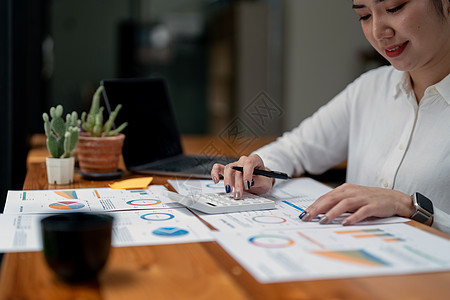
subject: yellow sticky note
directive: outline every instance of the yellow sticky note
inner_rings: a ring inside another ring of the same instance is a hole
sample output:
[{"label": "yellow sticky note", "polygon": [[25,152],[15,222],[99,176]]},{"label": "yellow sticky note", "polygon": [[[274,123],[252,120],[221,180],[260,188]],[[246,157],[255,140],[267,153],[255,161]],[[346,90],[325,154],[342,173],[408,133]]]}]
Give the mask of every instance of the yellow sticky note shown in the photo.
[{"label": "yellow sticky note", "polygon": [[110,187],[114,189],[146,189],[148,185],[152,182],[153,178],[154,177],[139,177],[141,178],[136,178],[128,179],[116,182],[109,184]]}]

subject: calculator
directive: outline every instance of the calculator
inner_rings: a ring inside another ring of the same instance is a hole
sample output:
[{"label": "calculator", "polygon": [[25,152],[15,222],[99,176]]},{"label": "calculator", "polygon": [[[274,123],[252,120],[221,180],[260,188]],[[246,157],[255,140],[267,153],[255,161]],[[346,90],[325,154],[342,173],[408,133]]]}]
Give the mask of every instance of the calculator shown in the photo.
[{"label": "calculator", "polygon": [[177,193],[166,191],[168,197],[172,200],[183,205],[200,211],[209,214],[229,213],[238,212],[260,210],[275,209],[275,201],[253,194],[245,192],[240,200],[235,200],[232,194],[222,193],[193,194],[186,196]]}]

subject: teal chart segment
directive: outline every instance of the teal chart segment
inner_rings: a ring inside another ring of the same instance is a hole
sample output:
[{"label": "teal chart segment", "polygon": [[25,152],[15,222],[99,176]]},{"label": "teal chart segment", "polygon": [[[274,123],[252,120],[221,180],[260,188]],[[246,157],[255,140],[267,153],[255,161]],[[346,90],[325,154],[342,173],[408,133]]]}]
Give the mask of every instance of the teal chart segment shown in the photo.
[{"label": "teal chart segment", "polygon": [[180,228],[174,227],[162,227],[157,229],[152,232],[155,235],[165,237],[175,237],[187,235],[189,232],[186,230]]}]

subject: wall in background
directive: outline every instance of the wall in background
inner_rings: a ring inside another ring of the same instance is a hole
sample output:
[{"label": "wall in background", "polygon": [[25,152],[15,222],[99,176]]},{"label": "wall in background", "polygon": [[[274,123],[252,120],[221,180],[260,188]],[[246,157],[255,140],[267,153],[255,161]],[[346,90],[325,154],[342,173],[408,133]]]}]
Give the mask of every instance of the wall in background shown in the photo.
[{"label": "wall in background", "polygon": [[88,109],[91,94],[99,84],[100,79],[115,77],[118,63],[117,51],[118,47],[118,28],[121,20],[126,19],[129,11],[127,1],[119,0],[103,0],[99,1],[81,0],[68,0],[62,1],[56,0],[49,1],[50,20],[49,29],[53,47],[52,73],[50,74],[48,106],[53,106],[60,103],[64,104],[65,112],[76,110],[81,113],[81,106],[84,110]]},{"label": "wall in background", "polygon": [[284,111],[283,122],[283,129],[290,129],[298,125],[300,121],[309,116],[338,93],[363,72],[365,68],[361,56],[362,52],[372,48],[364,37],[356,13],[351,9],[352,1],[320,0],[284,0],[284,70],[283,99],[282,103]]},{"label": "wall in background", "polygon": [[[202,38],[204,13],[206,1],[202,0],[189,1],[175,0],[168,1],[162,0],[100,0],[96,1],[84,0],[49,0],[49,37],[45,48],[49,54],[45,54],[48,80],[48,94],[45,107],[63,104],[66,112],[74,110],[80,112],[89,108],[91,97],[102,78],[114,78],[163,76],[167,78],[174,107],[182,133],[205,133],[206,122],[205,109],[205,50]],[[151,42],[156,40],[156,46]]]}]

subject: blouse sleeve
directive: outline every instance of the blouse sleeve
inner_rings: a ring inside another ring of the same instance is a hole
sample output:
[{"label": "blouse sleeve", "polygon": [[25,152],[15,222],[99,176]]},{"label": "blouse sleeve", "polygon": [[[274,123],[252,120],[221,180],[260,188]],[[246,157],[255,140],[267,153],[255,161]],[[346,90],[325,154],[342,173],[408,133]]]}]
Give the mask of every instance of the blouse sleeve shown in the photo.
[{"label": "blouse sleeve", "polygon": [[255,151],[263,160],[265,165],[270,169],[284,172],[288,174],[297,176],[301,175],[307,171],[312,174],[319,174],[340,163],[347,158],[349,135],[349,127],[351,123],[350,113],[353,96],[357,81],[351,84],[344,90],[310,117],[306,119],[297,127],[291,131],[285,133],[275,141]]},{"label": "blouse sleeve", "polygon": [[448,234],[450,234],[450,215],[439,209],[435,207],[434,208],[434,218],[433,222],[432,227],[442,231]]}]

